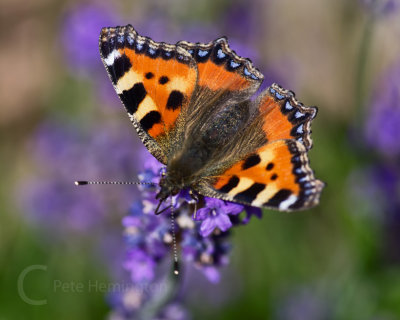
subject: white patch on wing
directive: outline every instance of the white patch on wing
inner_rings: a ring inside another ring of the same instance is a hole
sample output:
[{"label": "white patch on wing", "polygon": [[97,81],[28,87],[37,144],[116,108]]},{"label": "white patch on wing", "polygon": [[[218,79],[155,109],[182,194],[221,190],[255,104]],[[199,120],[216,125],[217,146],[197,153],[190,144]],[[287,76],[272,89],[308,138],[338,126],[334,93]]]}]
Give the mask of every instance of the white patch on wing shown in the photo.
[{"label": "white patch on wing", "polygon": [[241,177],[238,185],[229,192],[228,194],[234,196],[250,187],[254,182],[252,179]]},{"label": "white patch on wing", "polygon": [[108,58],[104,59],[105,62],[107,66],[111,66],[113,65],[115,60],[121,56],[120,52],[118,50],[114,49],[107,57]]},{"label": "white patch on wing", "polygon": [[259,155],[261,159],[261,161],[258,166],[260,166],[264,167],[275,158],[274,149],[272,149],[268,146],[265,146],[260,150]]},{"label": "white patch on wing", "polygon": [[158,111],[157,107],[153,99],[148,95],[146,95],[146,96],[143,101],[142,101],[138,107],[138,109],[134,115],[138,122],[139,121],[151,111]]},{"label": "white patch on wing", "polygon": [[198,53],[199,56],[202,57],[206,56],[208,53],[208,51],[204,50],[199,50]]},{"label": "white patch on wing", "polygon": [[285,200],[280,203],[279,208],[281,210],[286,210],[293,204],[297,201],[297,196],[296,196],[292,194]]},{"label": "white patch on wing", "polygon": [[181,91],[179,92],[185,93],[187,90],[190,85],[191,87],[191,83],[187,78],[181,77],[174,77],[167,83],[167,87],[168,91],[172,92],[174,90]]},{"label": "white patch on wing", "polygon": [[121,94],[124,90],[128,90],[132,88],[136,83],[143,82],[143,76],[137,73],[133,70],[131,69],[122,76],[118,81],[116,86],[116,90],[118,94]]},{"label": "white patch on wing", "polygon": [[298,119],[299,118],[303,117],[304,115],[304,114],[298,111],[297,110],[294,116],[296,116],[294,117]]},{"label": "white patch on wing", "polygon": [[267,184],[267,186],[263,191],[258,194],[256,198],[251,204],[252,206],[256,206],[260,207],[275,195],[277,191],[277,188],[272,184]]},{"label": "white patch on wing", "polygon": [[301,183],[305,181],[308,181],[309,180],[309,176],[307,175],[303,177],[298,180],[298,182],[302,182]]},{"label": "white patch on wing", "polygon": [[297,129],[296,128],[296,132],[299,134],[302,134],[303,132],[303,124],[302,124],[300,125],[299,125]]}]

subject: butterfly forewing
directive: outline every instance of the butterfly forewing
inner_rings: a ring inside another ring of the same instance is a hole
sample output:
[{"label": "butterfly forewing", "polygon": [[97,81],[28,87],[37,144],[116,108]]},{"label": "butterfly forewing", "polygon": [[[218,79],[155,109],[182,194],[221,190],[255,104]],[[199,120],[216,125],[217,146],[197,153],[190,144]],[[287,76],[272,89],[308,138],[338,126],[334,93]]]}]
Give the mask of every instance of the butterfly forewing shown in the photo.
[{"label": "butterfly forewing", "polygon": [[[238,103],[250,98],[257,90],[261,84],[264,77],[253,65],[249,59],[239,57],[229,46],[226,38],[223,37],[206,44],[200,43],[193,43],[182,41],[177,44],[191,54],[197,64],[198,72],[198,83],[193,101],[189,107],[188,116],[188,121],[194,120],[197,124],[207,120],[208,115],[213,114],[229,100],[230,103]],[[193,125],[189,122],[188,131],[192,130]],[[194,128],[192,134],[196,134],[196,128]]]},{"label": "butterfly forewing", "polygon": [[100,36],[100,50],[102,59],[115,88],[143,142],[152,154],[163,163],[167,164],[167,155],[172,146],[170,142],[176,140],[178,128],[178,117],[187,108],[196,85],[197,77],[197,67],[191,56],[183,49],[174,45],[155,42],[149,38],[139,36],[132,26],[104,28]]}]

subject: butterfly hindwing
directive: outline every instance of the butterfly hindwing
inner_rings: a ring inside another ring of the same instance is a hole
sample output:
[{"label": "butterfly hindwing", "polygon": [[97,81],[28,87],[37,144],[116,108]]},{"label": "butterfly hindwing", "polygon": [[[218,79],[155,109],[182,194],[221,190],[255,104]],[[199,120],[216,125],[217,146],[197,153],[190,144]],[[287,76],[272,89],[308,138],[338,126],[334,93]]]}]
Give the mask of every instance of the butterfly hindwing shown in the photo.
[{"label": "butterfly hindwing", "polygon": [[262,121],[262,130],[265,134],[266,140],[271,141],[282,139],[294,139],[302,143],[308,151],[312,147],[311,132],[311,122],[317,113],[317,107],[307,107],[297,100],[293,92],[285,89],[276,84],[273,84],[261,94],[256,101],[257,109],[256,121]]},{"label": "butterfly hindwing", "polygon": [[278,140],[266,144],[243,158],[230,167],[218,176],[205,180],[199,184],[197,191],[204,195],[253,206],[270,208],[288,211],[310,208],[318,203],[320,193],[324,185],[321,181],[315,179],[313,172],[310,167],[305,146],[301,143],[294,140]]},{"label": "butterfly hindwing", "polygon": [[188,106],[197,83],[197,68],[195,62],[187,51],[178,46],[155,42],[149,38],[138,35],[131,25],[125,27],[103,28],[100,37],[100,50],[102,59],[115,88],[143,142],[152,154],[163,163],[167,163],[167,155],[177,130],[179,116]]},{"label": "butterfly hindwing", "polygon": [[[239,155],[236,160],[227,163],[225,167],[208,179],[204,179],[199,185],[198,190],[201,194],[226,200],[259,207],[264,207],[287,211],[309,208],[317,204],[324,184],[315,178],[309,164],[307,152],[312,147],[311,132],[311,122],[318,110],[314,107],[307,107],[295,99],[294,93],[273,84],[255,100],[255,110],[245,130],[232,137],[233,144],[240,144],[240,150],[245,150],[248,145],[251,149],[244,153],[234,152]],[[222,156],[227,159],[234,158],[229,154]],[[256,141],[261,144],[254,147],[250,146]]]}]

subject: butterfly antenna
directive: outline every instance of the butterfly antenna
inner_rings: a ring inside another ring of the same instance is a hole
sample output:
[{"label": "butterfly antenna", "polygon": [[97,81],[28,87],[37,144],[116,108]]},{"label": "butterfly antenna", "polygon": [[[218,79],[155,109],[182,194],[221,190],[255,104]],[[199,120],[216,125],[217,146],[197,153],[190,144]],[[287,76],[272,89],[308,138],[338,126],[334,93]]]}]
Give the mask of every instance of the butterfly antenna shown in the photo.
[{"label": "butterfly antenna", "polygon": [[90,185],[156,185],[156,183],[148,182],[135,182],[125,181],[127,182],[121,181],[76,181],[73,183],[77,186]]},{"label": "butterfly antenna", "polygon": [[170,205],[171,213],[171,227],[173,246],[174,272],[175,275],[179,275],[179,264],[177,250],[176,238],[175,227],[175,218],[174,213],[173,200],[171,195],[170,199],[171,199]]}]

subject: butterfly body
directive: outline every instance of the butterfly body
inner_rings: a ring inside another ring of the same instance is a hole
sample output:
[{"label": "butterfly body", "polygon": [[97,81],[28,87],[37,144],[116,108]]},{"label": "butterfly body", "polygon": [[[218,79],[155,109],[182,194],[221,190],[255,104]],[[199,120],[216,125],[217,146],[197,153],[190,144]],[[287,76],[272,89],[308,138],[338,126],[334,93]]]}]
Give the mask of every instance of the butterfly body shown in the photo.
[{"label": "butterfly body", "polygon": [[175,195],[182,189],[187,188],[195,190],[197,185],[206,174],[205,171],[210,168],[210,163],[213,159],[217,158],[222,149],[229,144],[232,144],[232,137],[240,133],[247,121],[249,116],[248,107],[233,105],[227,105],[214,114],[210,115],[210,119],[201,126],[198,134],[191,136],[185,138],[185,143],[180,150],[173,154],[167,164],[165,176],[161,180],[160,185],[161,189],[157,198],[162,200],[170,195]]},{"label": "butterfly body", "polygon": [[317,204],[324,184],[315,178],[308,161],[307,152],[312,146],[310,125],[317,112],[315,107],[306,107],[296,100],[293,93],[274,84],[253,101],[251,97],[258,89],[264,77],[249,60],[239,57],[229,47],[225,37],[206,44],[181,41],[174,45],[155,42],[149,38],[140,36],[130,25],[125,27],[103,28],[100,37],[100,53],[114,87],[126,109],[131,120],[145,146],[159,161],[166,165],[166,172],[160,183],[160,190],[156,198],[163,200],[184,188],[188,188],[202,195],[250,205],[288,211],[308,208]]}]

